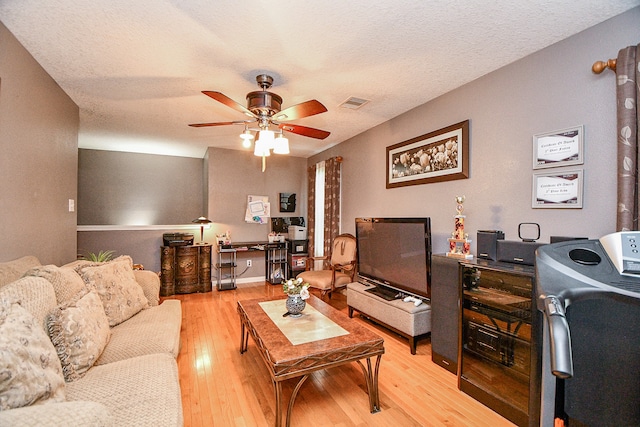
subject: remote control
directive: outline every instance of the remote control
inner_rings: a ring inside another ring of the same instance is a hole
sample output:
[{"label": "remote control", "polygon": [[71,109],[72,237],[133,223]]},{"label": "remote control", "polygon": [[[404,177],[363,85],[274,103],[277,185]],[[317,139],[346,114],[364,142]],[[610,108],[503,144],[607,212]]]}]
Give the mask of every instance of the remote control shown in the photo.
[{"label": "remote control", "polygon": [[422,304],[422,300],[419,299],[414,297],[408,296],[403,299],[404,302],[413,302],[416,307]]}]

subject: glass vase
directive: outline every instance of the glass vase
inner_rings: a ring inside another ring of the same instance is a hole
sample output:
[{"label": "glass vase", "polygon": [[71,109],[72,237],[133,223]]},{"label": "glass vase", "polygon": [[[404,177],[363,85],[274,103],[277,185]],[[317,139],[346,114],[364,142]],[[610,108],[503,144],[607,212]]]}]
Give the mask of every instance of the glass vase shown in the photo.
[{"label": "glass vase", "polygon": [[300,294],[293,294],[288,296],[286,303],[286,307],[290,317],[296,318],[302,316],[302,312],[306,306],[306,301],[301,298]]}]

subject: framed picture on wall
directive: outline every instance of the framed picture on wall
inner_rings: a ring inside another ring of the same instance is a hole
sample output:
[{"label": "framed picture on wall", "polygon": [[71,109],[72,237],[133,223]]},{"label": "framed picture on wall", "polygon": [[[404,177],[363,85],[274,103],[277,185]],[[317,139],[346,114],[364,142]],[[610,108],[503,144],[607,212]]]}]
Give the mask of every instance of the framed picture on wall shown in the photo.
[{"label": "framed picture on wall", "polygon": [[532,208],[583,208],[583,170],[573,170],[553,173],[538,173],[533,175]]},{"label": "framed picture on wall", "polygon": [[469,119],[439,130],[404,141],[387,147],[386,188],[391,188],[469,178]]},{"label": "framed picture on wall", "polygon": [[533,169],[549,168],[553,167],[583,164],[583,140],[584,130],[582,125],[574,127],[533,136]]}]

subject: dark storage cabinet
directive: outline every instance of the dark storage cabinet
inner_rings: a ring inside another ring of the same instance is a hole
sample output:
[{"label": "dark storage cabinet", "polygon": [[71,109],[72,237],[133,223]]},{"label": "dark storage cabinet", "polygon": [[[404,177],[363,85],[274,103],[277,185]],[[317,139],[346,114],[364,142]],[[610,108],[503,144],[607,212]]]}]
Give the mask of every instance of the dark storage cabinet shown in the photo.
[{"label": "dark storage cabinet", "polygon": [[203,245],[175,246],[165,246],[161,247],[161,283],[160,296],[166,296],[197,292],[208,292],[212,290],[211,273],[211,245]]},{"label": "dark storage cabinet", "polygon": [[540,379],[540,337],[538,313],[532,301],[534,297],[534,268],[507,264],[477,261],[461,263],[462,315],[460,329],[461,336],[459,354],[459,388],[463,391],[502,415],[519,426],[535,426],[539,425]]}]

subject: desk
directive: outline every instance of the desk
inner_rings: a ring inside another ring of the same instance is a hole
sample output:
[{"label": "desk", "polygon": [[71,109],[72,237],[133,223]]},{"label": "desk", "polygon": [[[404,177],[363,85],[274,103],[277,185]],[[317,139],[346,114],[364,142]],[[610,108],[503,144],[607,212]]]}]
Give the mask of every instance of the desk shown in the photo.
[{"label": "desk", "polygon": [[[365,377],[369,399],[370,412],[374,413],[380,410],[378,391],[378,379],[379,367],[384,349],[384,340],[377,335],[319,299],[311,295],[306,304],[327,319],[322,319],[334,324],[329,338],[293,345],[264,309],[261,303],[282,300],[282,313],[286,312],[285,303],[286,297],[238,301],[237,309],[240,317],[241,327],[241,341],[240,350],[241,354],[247,351],[249,334],[251,335],[264,362],[267,367],[274,385],[276,402],[276,413],[275,426],[280,427],[282,423],[282,381],[301,376],[290,397],[286,413],[286,427],[290,426],[291,413],[298,391],[312,372],[356,361],[359,364]],[[304,322],[307,314],[303,313],[303,317],[297,318],[286,317],[287,322]],[[371,357],[377,357],[373,367]],[[363,363],[361,359],[366,359],[366,368]],[[346,334],[336,331],[345,330]]]}]

